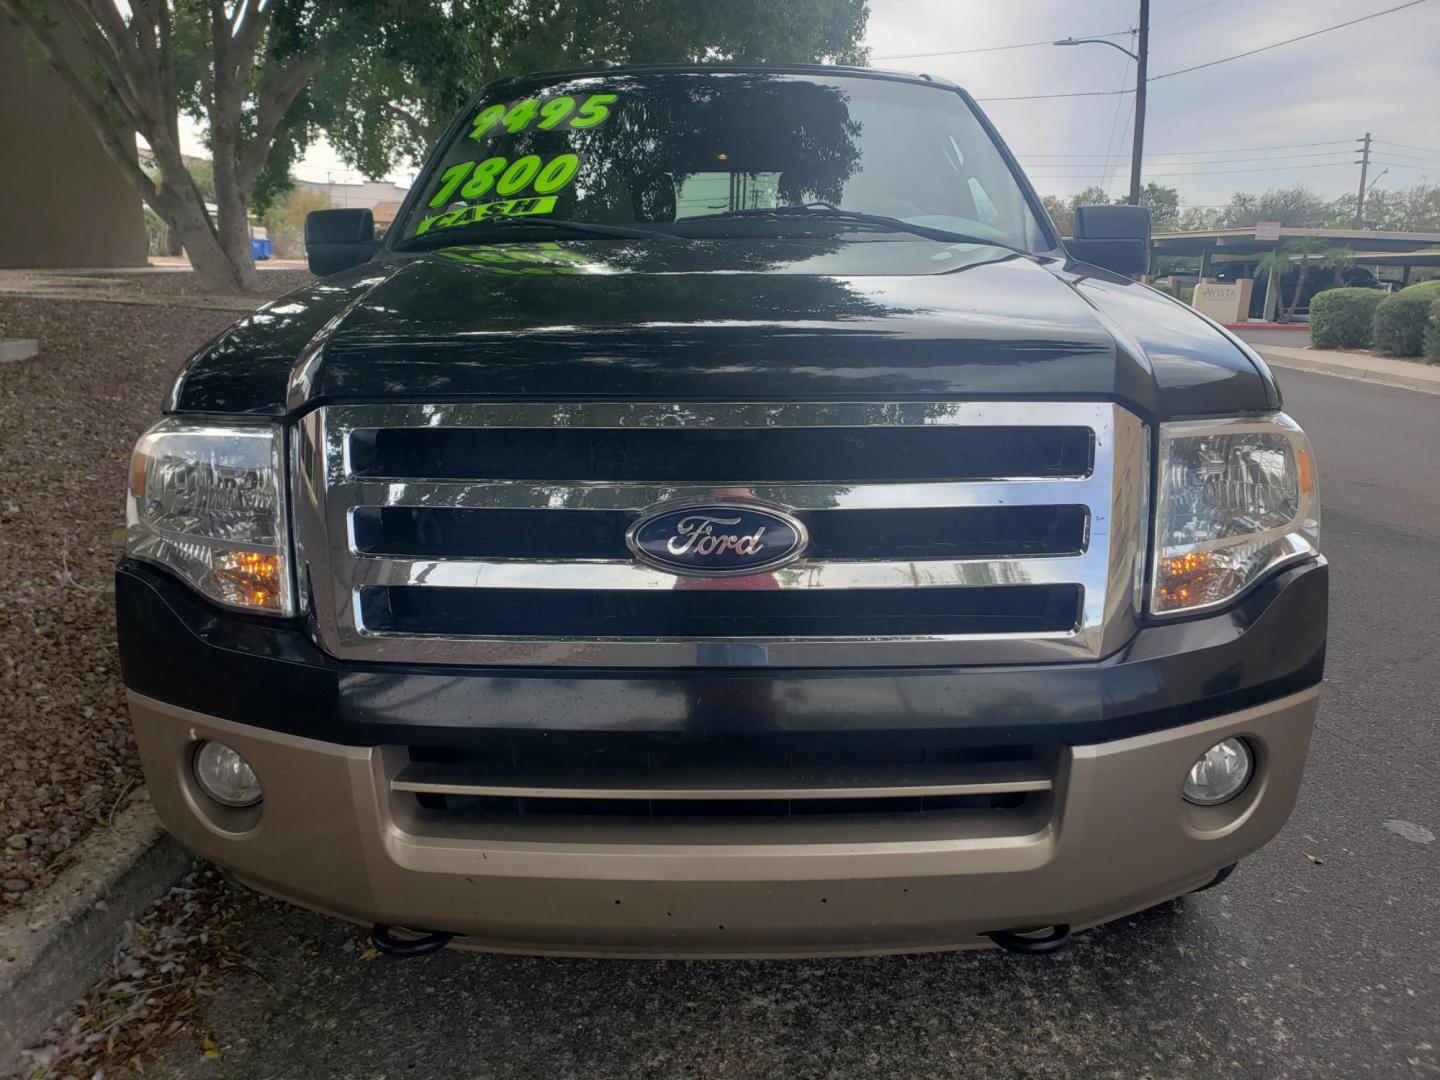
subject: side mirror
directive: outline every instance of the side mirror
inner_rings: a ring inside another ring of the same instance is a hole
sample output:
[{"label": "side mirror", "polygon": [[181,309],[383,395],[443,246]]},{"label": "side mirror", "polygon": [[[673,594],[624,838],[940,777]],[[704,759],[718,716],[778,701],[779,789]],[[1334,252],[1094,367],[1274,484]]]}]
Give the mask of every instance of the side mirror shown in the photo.
[{"label": "side mirror", "polygon": [[1066,250],[1075,259],[1126,275],[1147,273],[1149,269],[1151,244],[1151,215],[1148,208],[1128,205],[1091,205],[1078,207],[1075,212],[1074,237],[1065,239]]},{"label": "side mirror", "polygon": [[322,277],[370,261],[380,246],[376,238],[372,210],[368,209],[336,209],[313,211],[306,216],[304,231],[308,264],[310,271]]}]

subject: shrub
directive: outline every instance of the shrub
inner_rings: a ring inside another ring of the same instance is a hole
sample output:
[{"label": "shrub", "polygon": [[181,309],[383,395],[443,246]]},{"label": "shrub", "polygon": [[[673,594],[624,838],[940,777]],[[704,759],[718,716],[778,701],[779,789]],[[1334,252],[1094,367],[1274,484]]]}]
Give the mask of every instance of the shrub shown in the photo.
[{"label": "shrub", "polygon": [[1398,356],[1421,356],[1432,303],[1440,294],[1440,280],[1417,284],[1385,297],[1375,309],[1372,342],[1377,349]]},{"label": "shrub", "polygon": [[1378,289],[1348,287],[1327,290],[1316,294],[1310,304],[1309,317],[1311,340],[1314,347],[1324,349],[1355,349],[1370,345],[1375,309],[1387,295]]},{"label": "shrub", "polygon": [[1429,320],[1425,335],[1425,357],[1428,362],[1440,364],[1440,296],[1431,302]]}]

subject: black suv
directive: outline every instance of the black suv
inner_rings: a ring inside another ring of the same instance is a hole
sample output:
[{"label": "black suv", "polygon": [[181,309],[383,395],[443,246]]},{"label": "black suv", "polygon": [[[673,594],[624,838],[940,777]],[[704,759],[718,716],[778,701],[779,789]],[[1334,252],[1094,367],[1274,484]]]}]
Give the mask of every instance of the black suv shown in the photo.
[{"label": "black suv", "polygon": [[308,221],[310,263],[325,278],[244,318],[191,359],[134,456],[117,602],[124,675],[149,787],[162,819],[179,838],[259,889],[373,925],[377,945],[404,954],[459,941],[507,950],[640,955],[872,952],[991,944],[1045,951],[1079,929],[1214,883],[1278,831],[1296,800],[1324,661],[1326,593],[1314,459],[1266,367],[1245,345],[1193,311],[1127,276],[1148,264],[1149,216],[1134,207],[1081,208],[1075,238],[1062,241],[997,133],[962,89],[925,78],[841,68],[642,67],[530,76],[485,87],[443,138],[382,245],[366,210],[320,211]]}]

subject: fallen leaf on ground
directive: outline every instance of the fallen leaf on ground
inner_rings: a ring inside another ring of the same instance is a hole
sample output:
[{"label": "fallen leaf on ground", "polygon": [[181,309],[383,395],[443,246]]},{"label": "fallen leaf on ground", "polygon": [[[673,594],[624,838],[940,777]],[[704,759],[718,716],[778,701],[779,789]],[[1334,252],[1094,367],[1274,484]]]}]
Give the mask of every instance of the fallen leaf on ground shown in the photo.
[{"label": "fallen leaf on ground", "polygon": [[1324,865],[1324,858],[1313,853],[1307,852],[1305,856],[1309,862],[1315,865]]}]

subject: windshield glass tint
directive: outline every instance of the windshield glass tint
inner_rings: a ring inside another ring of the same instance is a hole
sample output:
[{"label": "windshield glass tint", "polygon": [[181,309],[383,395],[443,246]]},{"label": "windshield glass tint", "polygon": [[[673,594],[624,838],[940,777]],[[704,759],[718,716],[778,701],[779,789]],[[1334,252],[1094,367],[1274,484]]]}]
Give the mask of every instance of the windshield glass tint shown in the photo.
[{"label": "windshield glass tint", "polygon": [[[1000,153],[960,96],[939,88],[877,78],[720,73],[663,73],[589,76],[548,83],[511,84],[497,97],[482,100],[466,114],[464,125],[425,179],[423,197],[396,235],[407,239],[493,220],[560,219],[607,225],[635,226],[686,235],[727,236],[714,216],[819,203],[983,238],[1030,250],[1048,246]],[[732,235],[751,236],[795,227],[790,218],[761,216],[738,225]]]}]

